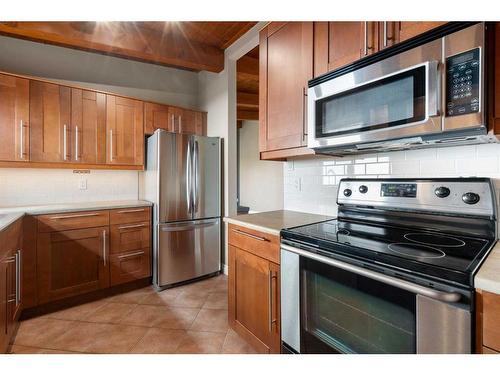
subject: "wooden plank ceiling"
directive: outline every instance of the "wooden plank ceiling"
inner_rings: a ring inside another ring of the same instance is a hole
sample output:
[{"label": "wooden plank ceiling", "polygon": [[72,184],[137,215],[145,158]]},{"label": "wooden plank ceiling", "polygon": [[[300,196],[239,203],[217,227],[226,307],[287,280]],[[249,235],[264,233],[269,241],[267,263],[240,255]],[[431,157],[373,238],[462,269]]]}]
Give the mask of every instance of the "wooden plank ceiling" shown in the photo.
[{"label": "wooden plank ceiling", "polygon": [[214,72],[221,72],[224,67],[224,50],[257,23],[255,22],[0,22],[0,34],[45,43],[117,56],[156,64],[197,71],[204,70]]},{"label": "wooden plank ceiling", "polygon": [[258,93],[259,95],[259,48],[256,47],[237,61],[237,120],[258,120],[259,102]]}]

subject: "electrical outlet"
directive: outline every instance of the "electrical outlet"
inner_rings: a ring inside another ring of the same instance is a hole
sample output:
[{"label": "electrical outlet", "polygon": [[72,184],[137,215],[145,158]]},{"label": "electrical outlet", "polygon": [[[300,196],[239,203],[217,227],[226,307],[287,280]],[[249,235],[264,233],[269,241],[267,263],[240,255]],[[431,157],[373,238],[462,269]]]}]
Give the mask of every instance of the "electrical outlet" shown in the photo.
[{"label": "electrical outlet", "polygon": [[87,179],[80,179],[79,182],[79,189],[82,190],[86,190],[87,188]]}]

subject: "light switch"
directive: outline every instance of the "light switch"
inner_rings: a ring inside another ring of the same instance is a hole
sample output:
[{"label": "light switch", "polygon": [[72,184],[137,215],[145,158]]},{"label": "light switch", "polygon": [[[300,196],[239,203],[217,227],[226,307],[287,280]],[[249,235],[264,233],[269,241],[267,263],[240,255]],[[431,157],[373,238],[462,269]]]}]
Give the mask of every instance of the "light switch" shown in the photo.
[{"label": "light switch", "polygon": [[80,179],[79,182],[79,189],[82,190],[86,190],[87,188],[87,179]]}]

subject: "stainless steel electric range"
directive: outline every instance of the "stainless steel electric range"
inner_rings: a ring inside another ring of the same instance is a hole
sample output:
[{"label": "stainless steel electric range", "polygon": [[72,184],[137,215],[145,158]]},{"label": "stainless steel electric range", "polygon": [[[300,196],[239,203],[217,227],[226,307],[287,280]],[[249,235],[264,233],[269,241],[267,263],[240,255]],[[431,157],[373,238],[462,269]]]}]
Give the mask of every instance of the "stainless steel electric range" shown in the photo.
[{"label": "stainless steel electric range", "polygon": [[281,302],[283,351],[295,353],[471,353],[474,349],[474,275],[497,240],[497,219],[494,189],[491,180],[484,178],[455,178],[451,179],[344,179],[340,181],[337,202],[339,206],[338,219],[282,230],[281,235]]}]

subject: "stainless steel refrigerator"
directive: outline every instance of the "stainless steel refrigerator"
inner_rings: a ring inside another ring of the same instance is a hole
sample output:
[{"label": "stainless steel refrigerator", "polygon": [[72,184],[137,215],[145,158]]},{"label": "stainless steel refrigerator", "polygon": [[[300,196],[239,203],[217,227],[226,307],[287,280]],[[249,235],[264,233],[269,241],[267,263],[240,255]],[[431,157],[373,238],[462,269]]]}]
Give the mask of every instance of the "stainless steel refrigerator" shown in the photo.
[{"label": "stainless steel refrigerator", "polygon": [[145,171],[141,173],[139,187],[140,197],[154,203],[153,214],[153,283],[158,289],[221,271],[221,150],[219,138],[171,133],[163,130],[157,130],[147,141],[147,157]]}]

